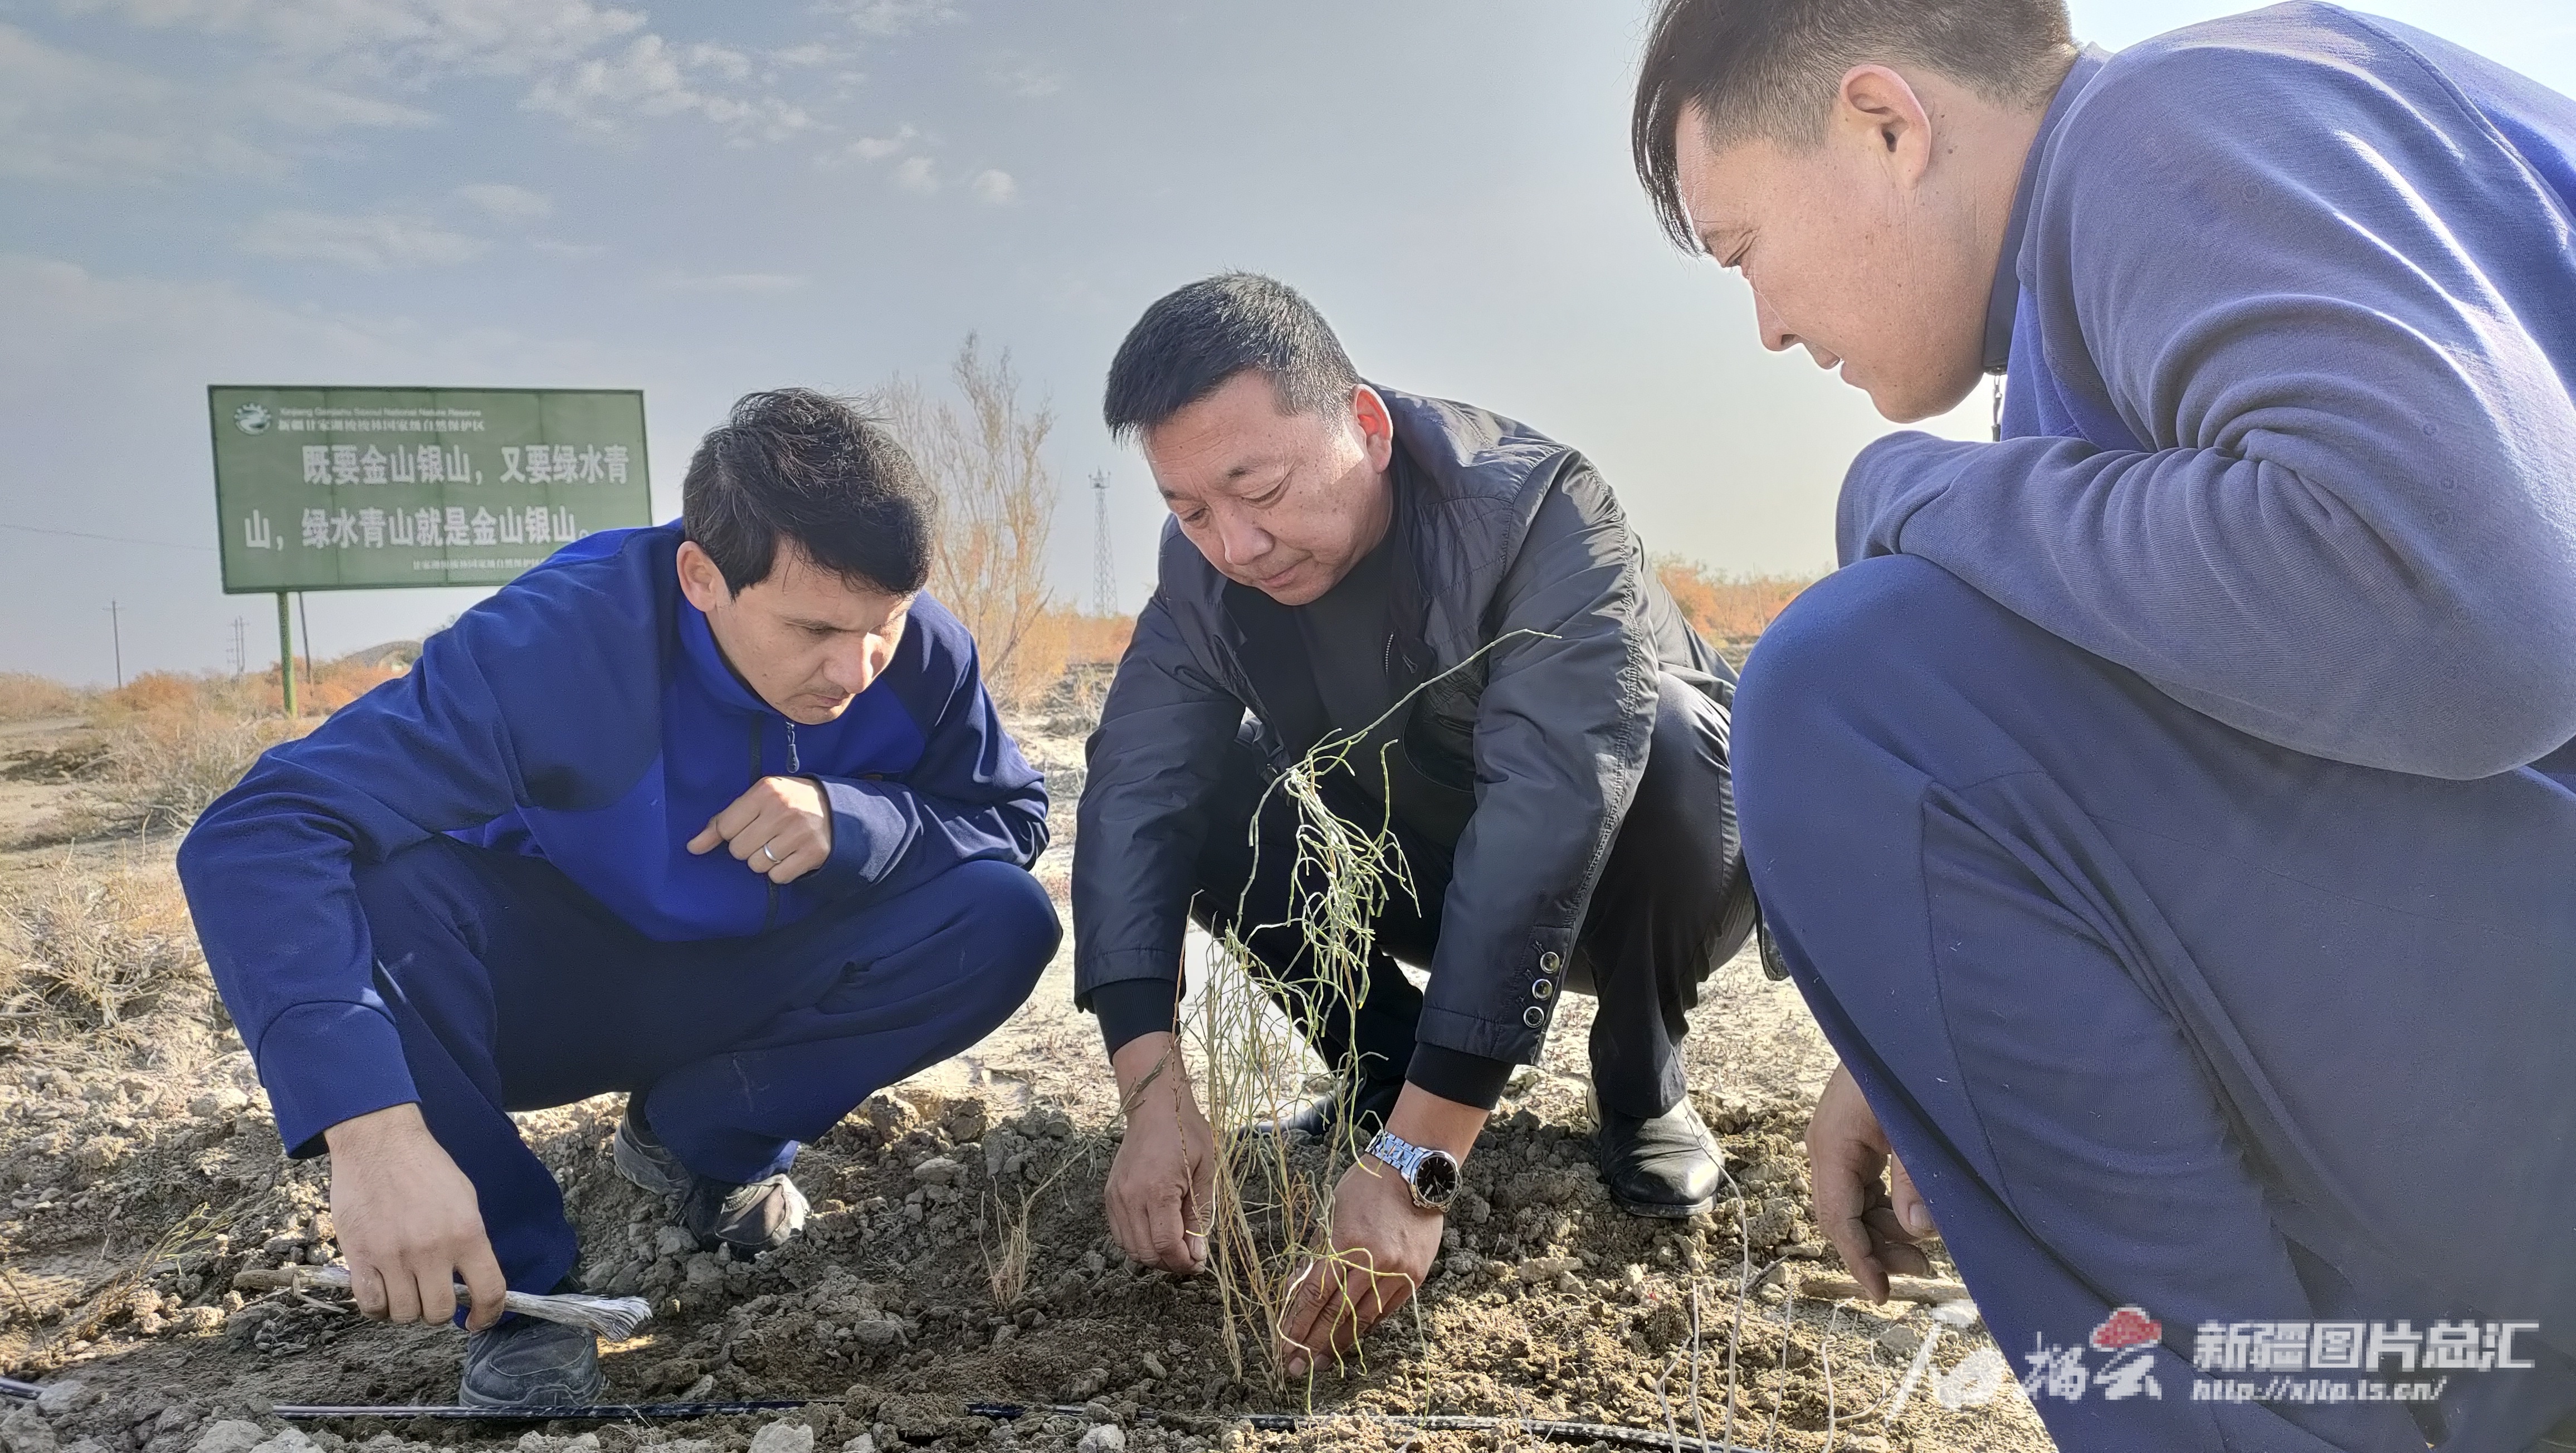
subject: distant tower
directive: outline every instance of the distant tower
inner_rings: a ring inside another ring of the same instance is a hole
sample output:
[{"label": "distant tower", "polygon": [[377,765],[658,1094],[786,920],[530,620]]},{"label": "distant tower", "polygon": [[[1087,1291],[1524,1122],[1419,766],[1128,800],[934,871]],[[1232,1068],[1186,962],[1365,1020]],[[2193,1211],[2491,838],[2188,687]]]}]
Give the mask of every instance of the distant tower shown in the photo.
[{"label": "distant tower", "polygon": [[1095,548],[1092,614],[1104,617],[1116,615],[1118,598],[1114,553],[1109,532],[1108,477],[1105,471],[1096,471],[1091,479],[1095,497]]}]

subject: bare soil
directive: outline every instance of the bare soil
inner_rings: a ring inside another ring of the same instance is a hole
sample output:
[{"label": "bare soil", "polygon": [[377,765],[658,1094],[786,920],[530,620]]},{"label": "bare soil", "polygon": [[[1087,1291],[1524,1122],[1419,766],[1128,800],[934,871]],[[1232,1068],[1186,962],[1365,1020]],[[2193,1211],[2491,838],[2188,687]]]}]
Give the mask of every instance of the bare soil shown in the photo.
[{"label": "bare soil", "polygon": [[[797,1163],[816,1214],[796,1244],[746,1263],[695,1252],[667,1226],[672,1207],[618,1179],[606,1151],[621,1106],[613,1096],[520,1118],[559,1179],[583,1239],[587,1286],[651,1298],[655,1317],[603,1358],[616,1400],[823,1398],[786,1413],[543,1427],[355,1418],[286,1425],[271,1406],[451,1402],[462,1339],[452,1331],[367,1324],[330,1294],[243,1293],[237,1272],[333,1258],[324,1163],[287,1163],[246,1056],[196,967],[118,1035],[48,1036],[27,1016],[0,1019],[0,1373],[56,1389],[50,1413],[0,1400],[0,1453],[287,1453],[453,1449],[801,1453],[806,1446],[1069,1449],[1498,1448],[1540,1446],[1516,1430],[1422,1434],[1344,1417],[1292,1433],[1254,1432],[1246,1413],[1461,1414],[1593,1422],[1722,1434],[1748,1449],[2042,1450],[2051,1444],[2014,1386],[1982,1407],[1943,1408],[1926,1382],[1891,1421],[1885,1410],[1931,1319],[1921,1307],[1810,1300],[1798,1288],[1840,1271],[1811,1221],[1799,1134],[1832,1059],[1790,987],[1766,981],[1748,952],[1707,985],[1690,1050],[1696,1099],[1723,1137],[1740,1198],[1691,1223],[1641,1221],[1611,1207],[1591,1170],[1583,1056],[1589,1002],[1568,1004],[1542,1064],[1521,1076],[1470,1160],[1448,1251],[1410,1316],[1379,1330],[1350,1367],[1283,1389],[1227,1353],[1212,1287],[1132,1267],[1105,1232],[1100,1185],[1120,1132],[1092,1021],[1071,1009],[1069,948],[1027,1006],[982,1046],[872,1099]],[[11,910],[67,879],[168,871],[168,836],[93,835],[95,731],[63,720],[0,728],[0,906]],[[1060,693],[1055,713],[1021,723],[1023,745],[1052,775],[1059,832],[1038,873],[1063,895],[1085,714]],[[1034,1251],[1023,1296],[998,1304],[988,1274],[1007,1216],[1027,1200]],[[1083,1416],[974,1417],[970,1402],[1089,1405]],[[1944,1335],[1931,1362],[1935,1376],[1990,1344],[1976,1331]]]}]

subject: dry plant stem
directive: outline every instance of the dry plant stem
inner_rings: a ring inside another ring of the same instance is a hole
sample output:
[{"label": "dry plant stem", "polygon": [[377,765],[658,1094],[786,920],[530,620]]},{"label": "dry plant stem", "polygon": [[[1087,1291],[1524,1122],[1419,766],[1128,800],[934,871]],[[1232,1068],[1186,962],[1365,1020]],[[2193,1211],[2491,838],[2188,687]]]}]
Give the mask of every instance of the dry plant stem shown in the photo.
[{"label": "dry plant stem", "polygon": [[1700,1396],[1701,1312],[1699,1288],[1695,1279],[1691,1287],[1690,1381],[1689,1394],[1695,1435],[1703,1444],[1707,1441]]},{"label": "dry plant stem", "polygon": [[[1089,1157],[1090,1148],[1077,1142],[1059,1157],[1054,1167],[1033,1187],[1021,1194],[1017,1213],[1006,1210],[998,1192],[987,1197],[1000,1223],[998,1263],[994,1249],[984,1249],[988,1286],[998,1306],[1005,1309],[1015,1306],[1026,1292],[1027,1271],[1033,1260],[1035,1244],[1028,1231],[1035,1204],[1078,1160]],[[1119,1108],[1122,1119],[1131,1112],[1147,1087],[1159,1078],[1177,1051],[1177,1039],[1173,1049],[1139,1081],[1134,1094]]]},{"label": "dry plant stem", "polygon": [[1752,1287],[1748,1222],[1742,1188],[1725,1167],[1721,1156],[1721,1172],[1736,1207],[1739,1254],[1739,1283],[1732,1312],[1726,1357],[1727,1367],[1727,1397],[1720,1442],[1731,1444],[1737,1407],[1741,1324],[1744,1303]]},{"label": "dry plant stem", "polygon": [[1787,1375],[1794,1327],[1794,1296],[1784,1300],[1782,1305],[1783,1333],[1776,1364],[1781,1370],[1780,1384],[1774,1395],[1763,1441],[1764,1448],[1774,1448],[1778,1424],[1790,1380]]},{"label": "dry plant stem", "polygon": [[1819,1350],[1827,1405],[1827,1420],[1825,1453],[1831,1453],[1838,1440],[1837,1405],[1831,1358],[1832,1340],[1838,1330],[1841,1308],[1833,1307]]},{"label": "dry plant stem", "polygon": [[1680,1363],[1682,1356],[1681,1352],[1675,1352],[1657,1379],[1656,1388],[1658,1404],[1663,1416],[1668,1440],[1671,1447],[1677,1453],[1681,1443],[1676,1417],[1666,1394],[1669,1379]]},{"label": "dry plant stem", "polygon": [[[1337,1013],[1347,1022],[1367,996],[1376,920],[1396,893],[1416,896],[1388,806],[1374,822],[1356,823],[1337,815],[1323,798],[1323,783],[1333,772],[1353,772],[1355,753],[1424,688],[1415,687],[1360,733],[1329,736],[1273,780],[1256,807],[1249,832],[1257,880],[1261,847],[1258,825],[1276,793],[1293,814],[1292,901],[1279,923],[1252,923],[1248,880],[1229,927],[1215,942],[1194,1024],[1206,1070],[1207,1115],[1215,1128],[1215,1201],[1209,1232],[1208,1264],[1218,1287],[1223,1340],[1237,1376],[1243,1376],[1245,1330],[1257,1326],[1276,1387],[1283,1368],[1276,1362],[1284,1321],[1301,1276],[1337,1267],[1343,1289],[1336,1315],[1356,1320],[1363,1296],[1384,1306],[1375,1289],[1395,1276],[1331,1249],[1332,1187],[1362,1149],[1348,1099],[1362,1078],[1354,1044],[1328,1070],[1343,1100],[1320,1167],[1303,1161],[1287,1136],[1233,1134],[1257,1120],[1285,1118],[1307,1050]],[[1297,946],[1302,981],[1293,987],[1279,982],[1247,947],[1249,937],[1281,933]],[[1484,647],[1452,671],[1471,666],[1489,651],[1536,632],[1515,631]],[[1304,1348],[1309,1400],[1321,1360]],[[1420,1305],[1414,1304],[1416,1334],[1421,1335]],[[1391,776],[1381,755],[1381,780]]]}]

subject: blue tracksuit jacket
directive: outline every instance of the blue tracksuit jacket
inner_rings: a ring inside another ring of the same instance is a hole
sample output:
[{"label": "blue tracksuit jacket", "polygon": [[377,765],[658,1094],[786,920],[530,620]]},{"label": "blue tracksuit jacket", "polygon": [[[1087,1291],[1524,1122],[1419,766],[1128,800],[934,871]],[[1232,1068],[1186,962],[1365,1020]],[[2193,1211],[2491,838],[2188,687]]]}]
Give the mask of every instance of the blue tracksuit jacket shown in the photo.
[{"label": "blue tracksuit jacket", "polygon": [[2425,776],[2468,780],[2522,767],[2576,736],[2576,101],[2432,35],[2329,5],[2298,2],[2186,28],[2075,68],[2032,147],[1991,312],[1990,367],[2010,359],[2002,444],[1962,443],[1897,432],[1859,454],[1839,500],[1843,561],[1900,552],[1928,559],[2048,632],[2139,673],[2176,700],[2240,730],[2311,756]]},{"label": "blue tracksuit jacket", "polygon": [[[798,920],[821,902],[894,896],[960,862],[989,858],[1028,866],[1048,841],[1044,784],[1006,734],[981,683],[974,642],[961,623],[924,595],[887,669],[834,723],[796,726],[761,702],[722,661],[703,615],[680,594],[674,565],[678,525],[599,533],[565,548],[430,638],[410,674],[367,693],[304,739],[276,747],[204,814],[179,851],[179,870],[211,969],[273,1100],[283,1140],[300,1150],[339,1119],[415,1098],[396,1030],[373,986],[371,942],[351,877],[355,861],[380,861],[437,833],[546,860],[645,936],[668,942],[749,935]],[[834,842],[829,863],[789,886],[774,887],[721,850],[693,857],[683,845],[760,777],[785,773],[818,779],[830,800]]]}]

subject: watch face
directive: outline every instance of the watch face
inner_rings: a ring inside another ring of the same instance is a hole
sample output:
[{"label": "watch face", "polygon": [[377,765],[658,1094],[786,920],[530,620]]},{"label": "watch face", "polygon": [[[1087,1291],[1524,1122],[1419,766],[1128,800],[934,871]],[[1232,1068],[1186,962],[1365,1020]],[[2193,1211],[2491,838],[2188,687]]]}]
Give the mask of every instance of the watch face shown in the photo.
[{"label": "watch face", "polygon": [[1459,1187],[1459,1170],[1455,1161],[1444,1152],[1434,1151],[1425,1154],[1416,1169],[1412,1181],[1413,1191],[1422,1202],[1435,1208],[1446,1208],[1454,1198]]}]

